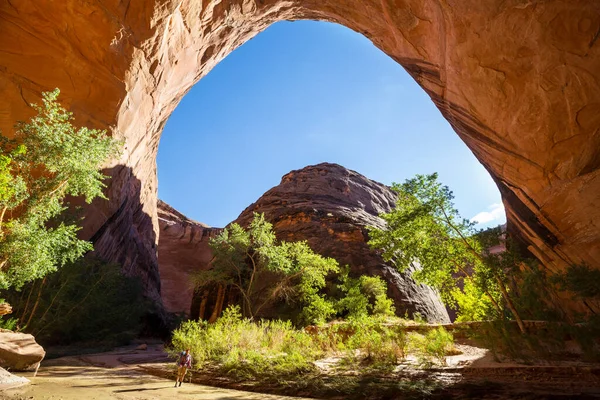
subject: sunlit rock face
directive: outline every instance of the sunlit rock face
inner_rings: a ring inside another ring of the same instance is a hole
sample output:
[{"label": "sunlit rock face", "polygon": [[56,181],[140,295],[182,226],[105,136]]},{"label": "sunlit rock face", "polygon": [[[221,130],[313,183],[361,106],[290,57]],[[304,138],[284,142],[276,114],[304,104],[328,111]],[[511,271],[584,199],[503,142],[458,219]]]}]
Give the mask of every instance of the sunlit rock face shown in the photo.
[{"label": "sunlit rock face", "polygon": [[219,234],[223,229],[209,227],[204,224],[191,220],[161,200],[158,200],[158,215],[160,234],[158,258],[161,286],[161,297],[166,311],[173,313],[182,313],[189,315],[194,292],[194,274],[198,271],[208,269],[213,255],[208,244],[210,238]]},{"label": "sunlit rock face", "polygon": [[125,273],[141,276],[148,295],[159,302],[160,286],[156,247],[158,239],[156,156],[161,131],[168,117],[188,89],[226,55],[272,23],[280,20],[313,19],[337,22],[365,35],[379,48],[404,67],[425,90],[461,138],[492,175],[502,192],[511,230],[518,233],[544,265],[556,270],[581,261],[600,269],[600,57],[600,2],[587,0],[550,0],[542,2],[519,0],[228,0],[145,0],[126,0],[0,1],[0,99],[0,129],[7,134],[15,122],[33,115],[27,103],[39,101],[41,91],[61,87],[63,100],[81,123],[105,129],[126,142],[123,156],[107,166],[113,177],[107,190],[110,201],[98,201],[88,208],[83,235],[94,240],[99,256],[122,263]]},{"label": "sunlit rock face", "polygon": [[324,163],[290,172],[283,177],[281,183],[268,191],[242,213],[235,222],[247,227],[254,213],[264,213],[266,219],[273,224],[278,239],[289,241],[307,241],[310,247],[319,254],[336,259],[340,265],[350,265],[350,275],[356,277],[363,275],[383,277],[388,286],[388,294],[394,301],[397,313],[402,316],[408,313],[411,317],[416,311],[431,322],[449,322],[448,314],[437,293],[427,286],[416,283],[410,276],[410,270],[402,273],[384,262],[382,258],[368,246],[367,226],[383,228],[385,224],[378,214],[391,211],[395,204],[395,194],[386,186],[336,164]]}]

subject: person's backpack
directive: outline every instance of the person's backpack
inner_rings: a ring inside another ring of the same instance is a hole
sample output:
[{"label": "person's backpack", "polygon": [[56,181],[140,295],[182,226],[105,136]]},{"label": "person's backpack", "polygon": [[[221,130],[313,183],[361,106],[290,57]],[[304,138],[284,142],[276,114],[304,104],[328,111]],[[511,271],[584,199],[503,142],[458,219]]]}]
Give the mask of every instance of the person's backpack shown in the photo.
[{"label": "person's backpack", "polygon": [[185,351],[182,351],[179,356],[178,360],[177,361],[177,366],[178,366],[182,365],[185,361]]}]

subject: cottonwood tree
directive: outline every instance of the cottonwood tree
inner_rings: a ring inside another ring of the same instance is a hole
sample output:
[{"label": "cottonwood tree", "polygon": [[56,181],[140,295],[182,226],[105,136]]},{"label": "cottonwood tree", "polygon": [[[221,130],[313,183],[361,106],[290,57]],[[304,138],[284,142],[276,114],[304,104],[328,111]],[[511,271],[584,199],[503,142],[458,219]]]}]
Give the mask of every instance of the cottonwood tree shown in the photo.
[{"label": "cottonwood tree", "polygon": [[395,315],[395,308],[393,305],[393,300],[387,296],[387,283],[380,277],[363,275],[357,278],[350,278],[348,269],[343,271],[340,278],[341,284],[337,286],[344,295],[337,303],[336,306],[339,312],[346,313],[346,318],[353,320],[359,320],[368,316],[385,317],[391,317]]},{"label": "cottonwood tree", "polygon": [[220,288],[216,309],[223,307],[224,287],[232,287],[238,290],[242,298],[242,311],[246,317],[253,318],[260,315],[261,311],[278,301],[297,304],[301,307],[300,320],[307,323],[322,322],[335,313],[334,305],[319,292],[326,284],[325,278],[329,273],[338,271],[338,263],[334,259],[323,257],[313,252],[306,242],[277,242],[271,223],[266,221],[263,214],[254,213],[253,219],[247,230],[234,223],[209,242],[214,256],[209,270],[199,272],[196,276],[197,288],[200,289],[216,285]]},{"label": "cottonwood tree", "polygon": [[102,165],[110,158],[119,155],[121,144],[108,136],[105,131],[85,128],[76,129],[72,124],[73,116],[58,103],[59,89],[50,92],[43,93],[42,105],[31,105],[38,114],[28,122],[17,123],[12,140],[0,135],[0,289],[14,288],[18,289],[27,282],[43,277],[68,262],[72,262],[93,248],[90,243],[77,238],[77,232],[80,228],[76,223],[65,218],[64,213],[68,205],[65,201],[66,195],[83,196],[87,204],[97,197],[106,198],[103,193],[105,175],[100,172]]},{"label": "cottonwood tree", "polygon": [[[398,270],[403,271],[413,263],[419,263],[421,268],[414,272],[415,279],[438,289],[446,303],[452,304],[458,300],[464,302],[468,300],[468,296],[484,295],[500,316],[503,312],[499,302],[502,298],[518,324],[521,331],[525,333],[525,327],[509,293],[506,272],[516,261],[512,256],[491,254],[481,242],[481,235],[477,235],[473,223],[461,218],[452,201],[454,197],[449,188],[438,182],[436,173],[429,175],[418,175],[402,184],[393,184],[392,189],[398,196],[395,207],[391,212],[381,214],[387,225],[386,229],[370,228],[370,246],[381,250],[384,260],[393,263]],[[459,274],[464,281],[467,292],[457,292],[456,278]]]}]

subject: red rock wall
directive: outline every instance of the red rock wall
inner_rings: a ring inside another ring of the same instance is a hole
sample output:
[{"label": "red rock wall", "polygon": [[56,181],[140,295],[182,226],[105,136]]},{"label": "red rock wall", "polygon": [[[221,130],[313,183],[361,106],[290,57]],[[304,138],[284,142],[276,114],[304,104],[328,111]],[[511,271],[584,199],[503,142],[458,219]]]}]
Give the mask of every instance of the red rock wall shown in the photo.
[{"label": "red rock wall", "polygon": [[209,246],[209,239],[219,234],[223,229],[209,227],[206,225],[189,219],[159,199],[158,204],[158,216],[160,231],[160,238],[158,248],[158,259],[161,287],[161,297],[166,311],[174,313],[184,313],[189,316],[194,292],[194,273],[198,271],[208,269],[212,256],[212,252]]},{"label": "red rock wall", "polygon": [[498,183],[508,212],[509,226],[529,242],[531,251],[552,268],[562,268],[565,263],[584,262],[600,268],[600,168],[600,2],[587,0],[216,0],[201,1],[189,0],[11,0],[0,3],[0,130],[8,133],[15,121],[32,115],[27,103],[38,101],[40,92],[59,86],[64,101],[82,123],[107,129],[127,142],[124,155],[107,166],[113,174],[108,202],[98,202],[89,208],[84,235],[94,238],[97,251],[104,257],[123,263],[125,272],[143,276],[149,296],[158,299],[160,289],[156,251],[159,229],[156,206],[157,181],[155,159],[162,126],[183,95],[222,58],[276,20],[317,19],[340,23],[365,35],[383,51],[403,66],[431,97],[445,117]]}]

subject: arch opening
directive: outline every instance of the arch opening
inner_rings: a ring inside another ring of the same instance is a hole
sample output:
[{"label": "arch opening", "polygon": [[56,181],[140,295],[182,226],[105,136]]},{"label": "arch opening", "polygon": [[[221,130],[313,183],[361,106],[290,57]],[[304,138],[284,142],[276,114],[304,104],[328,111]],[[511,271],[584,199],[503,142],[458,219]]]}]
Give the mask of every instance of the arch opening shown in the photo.
[{"label": "arch opening", "polygon": [[323,162],[336,163],[388,185],[421,173],[439,172],[441,180],[455,190],[457,205],[466,218],[478,215],[484,227],[506,223],[499,192],[488,173],[455,134],[428,97],[404,70],[361,35],[337,24],[313,21],[277,22],[228,56],[188,92],[169,118],[162,133],[157,159],[159,198],[188,217],[215,227],[224,227],[266,191],[279,183],[281,176],[291,171]]},{"label": "arch opening", "polygon": [[[361,35],[337,24],[313,21],[277,22],[224,59],[189,91],[170,117],[163,131],[157,157],[159,205],[159,236],[158,255],[162,298],[167,311],[208,318],[218,303],[215,298],[223,291],[215,286],[194,295],[190,277],[200,270],[210,268],[211,252],[207,241],[231,222],[245,223],[244,216],[256,204],[274,226],[279,238],[286,240],[307,240],[320,254],[350,265],[352,274],[382,274],[399,315],[418,313],[432,322],[448,322],[448,316],[437,294],[416,284],[410,275],[386,272],[388,267],[369,250],[360,227],[367,222],[356,214],[365,211],[375,220],[377,212],[389,211],[387,203],[380,209],[377,199],[388,196],[388,190],[376,186],[376,181],[389,185],[417,175],[439,171],[441,180],[455,190],[457,206],[466,217],[482,220],[481,228],[500,225],[506,221],[498,189],[488,173],[454,132],[427,95],[402,68]],[[296,184],[286,185],[295,175],[303,176]],[[338,198],[336,193],[342,186],[349,191]],[[266,204],[282,202],[276,211]],[[362,174],[367,178],[357,178],[352,171]],[[364,193],[365,185],[374,185]]]},{"label": "arch opening", "polygon": [[0,12],[5,23],[0,25],[0,88],[6,107],[0,115],[0,130],[9,133],[14,122],[32,115],[28,103],[38,101],[40,93],[58,86],[79,123],[107,129],[127,142],[123,157],[111,164],[110,202],[97,202],[89,208],[83,235],[94,238],[99,255],[122,264],[127,272],[144,277],[148,296],[159,298],[156,258],[156,156],[160,134],[166,120],[186,92],[227,54],[276,21],[307,19],[335,22],[362,34],[403,67],[427,93],[459,136],[491,174],[503,194],[510,227],[529,245],[530,251],[550,268],[556,269],[578,262],[600,267],[600,209],[596,206],[600,189],[600,47],[596,41],[600,27],[600,10],[595,2],[552,0],[534,6],[513,0],[439,2],[435,0],[327,0],[246,0],[203,2],[172,0],[145,0],[137,2],[97,2],[84,4],[71,0],[72,7],[57,7],[51,2],[0,3]]}]

